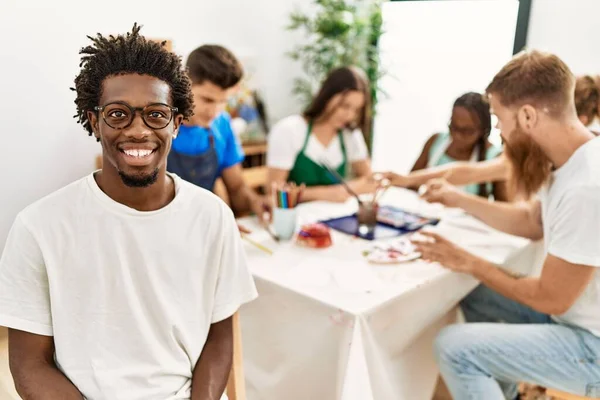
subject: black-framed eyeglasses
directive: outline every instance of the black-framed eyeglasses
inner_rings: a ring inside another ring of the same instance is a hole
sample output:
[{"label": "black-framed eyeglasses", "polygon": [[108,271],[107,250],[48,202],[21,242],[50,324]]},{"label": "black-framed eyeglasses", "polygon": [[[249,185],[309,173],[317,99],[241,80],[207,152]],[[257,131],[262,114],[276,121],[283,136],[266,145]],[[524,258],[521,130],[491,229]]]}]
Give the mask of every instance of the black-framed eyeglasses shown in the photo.
[{"label": "black-framed eyeglasses", "polygon": [[451,133],[452,132],[467,136],[472,136],[479,133],[481,129],[475,128],[470,128],[458,127],[451,122],[450,122],[448,126],[448,127]]},{"label": "black-framed eyeglasses", "polygon": [[106,105],[94,107],[94,110],[101,113],[103,119],[108,126],[114,129],[124,129],[131,125],[135,117],[136,112],[140,111],[143,122],[151,129],[163,129],[169,125],[178,109],[163,103],[156,103],[150,104],[144,107],[133,107],[126,103],[118,101],[106,104]]}]

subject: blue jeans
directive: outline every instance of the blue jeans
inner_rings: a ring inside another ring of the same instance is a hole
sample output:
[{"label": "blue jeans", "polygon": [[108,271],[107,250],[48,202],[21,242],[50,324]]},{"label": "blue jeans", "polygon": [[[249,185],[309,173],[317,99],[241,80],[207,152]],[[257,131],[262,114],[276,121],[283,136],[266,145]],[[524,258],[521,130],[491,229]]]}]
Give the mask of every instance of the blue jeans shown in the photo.
[{"label": "blue jeans", "polygon": [[555,323],[549,316],[537,312],[505,297],[480,284],[461,304],[466,320],[471,323],[451,326],[443,330],[436,340],[435,351],[442,376],[455,400],[496,400],[517,398],[517,382],[526,382],[590,397],[600,397],[600,338],[583,329]]}]

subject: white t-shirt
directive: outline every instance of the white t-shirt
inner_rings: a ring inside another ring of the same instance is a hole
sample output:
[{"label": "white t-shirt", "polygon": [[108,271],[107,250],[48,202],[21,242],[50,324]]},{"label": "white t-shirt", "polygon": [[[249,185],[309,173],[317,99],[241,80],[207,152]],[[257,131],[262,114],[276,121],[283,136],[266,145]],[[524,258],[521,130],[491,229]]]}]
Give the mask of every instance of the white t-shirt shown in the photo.
[{"label": "white t-shirt", "polygon": [[[544,230],[545,245],[547,253],[571,263],[600,268],[600,138],[595,138],[580,147],[560,169],[556,170],[549,186],[540,192]],[[559,321],[585,328],[600,337],[600,275],[596,269],[591,282],[569,311],[555,319]]]},{"label": "white t-shirt", "polygon": [[[305,119],[299,115],[292,115],[281,120],[269,131],[268,140],[267,167],[285,170],[291,170],[298,155],[302,150],[308,130],[308,125]],[[338,135],[333,139],[326,148],[314,135],[310,135],[305,151],[307,157],[319,164],[324,160],[333,168],[339,167],[343,162],[343,155]],[[342,135],[346,151],[347,161],[351,163],[368,159],[368,150],[362,132],[358,129],[351,131],[345,130]]]},{"label": "white t-shirt", "polygon": [[190,399],[192,372],[204,346],[211,324],[229,318],[243,303],[253,300],[257,295],[253,280],[249,272],[236,223],[230,209],[213,194],[173,176],[176,192],[174,200],[160,210],[141,212],[116,202],[102,192],[91,174],[34,203],[19,213],[10,232],[0,263],[0,325],[41,335],[54,336],[57,365],[87,399],[141,400]]}]

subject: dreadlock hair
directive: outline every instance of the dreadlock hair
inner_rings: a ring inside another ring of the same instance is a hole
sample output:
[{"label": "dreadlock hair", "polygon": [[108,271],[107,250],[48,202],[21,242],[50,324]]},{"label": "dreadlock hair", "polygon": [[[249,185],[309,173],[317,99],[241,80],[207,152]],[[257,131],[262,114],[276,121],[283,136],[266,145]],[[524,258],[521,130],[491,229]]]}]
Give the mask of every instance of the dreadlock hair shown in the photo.
[{"label": "dreadlock hair", "polygon": [[[477,161],[482,161],[486,159],[487,147],[487,143],[491,130],[491,121],[490,106],[486,96],[475,92],[468,92],[459,97],[454,103],[453,108],[460,107],[467,109],[479,122],[481,130],[481,135],[477,143],[478,151],[478,156]],[[486,183],[481,183],[479,186],[479,196],[487,198],[490,194]]]},{"label": "dreadlock hair", "polygon": [[93,44],[82,48],[78,54],[82,55],[80,64],[81,70],[79,74],[75,79],[75,88],[70,88],[78,94],[75,100],[77,108],[77,113],[74,117],[88,132],[91,137],[94,132],[86,114],[99,104],[102,93],[102,84],[105,79],[112,76],[127,74],[136,74],[152,76],[165,82],[170,86],[173,105],[186,120],[193,115],[193,97],[191,91],[191,83],[182,64],[181,58],[164,47],[166,42],[159,43],[148,40],[139,34],[141,27],[135,23],[131,31],[125,35],[104,37],[99,32],[96,37],[87,36]]}]

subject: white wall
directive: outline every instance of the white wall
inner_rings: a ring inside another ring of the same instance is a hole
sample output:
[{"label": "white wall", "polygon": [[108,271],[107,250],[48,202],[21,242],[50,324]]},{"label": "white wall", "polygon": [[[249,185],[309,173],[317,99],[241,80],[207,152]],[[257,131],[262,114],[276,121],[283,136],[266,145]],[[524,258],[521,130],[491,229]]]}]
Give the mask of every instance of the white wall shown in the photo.
[{"label": "white wall", "polygon": [[382,81],[382,88],[388,95],[382,97],[378,107],[374,133],[373,154],[374,169],[408,172],[420,153],[426,140],[434,133],[447,131],[452,105],[456,98],[468,91],[483,92],[493,76],[512,56],[518,4],[516,0],[498,1],[422,1],[386,3],[383,8],[384,32],[380,46],[382,65],[390,73]]},{"label": "white wall", "polygon": [[[397,64],[390,70],[395,77],[387,77],[382,84],[389,93],[401,93],[403,100],[382,101],[375,128],[374,167],[378,169],[392,169],[406,173],[417,157],[425,140],[434,130],[443,129],[448,120],[452,91],[481,90],[485,87],[481,68],[474,68],[472,77],[448,77],[453,81],[447,81],[448,70],[453,70],[457,61],[462,63],[463,57],[453,57],[452,52],[459,54],[466,50],[468,58],[479,52],[490,52],[489,37],[499,29],[497,18],[486,18],[483,13],[472,17],[472,22],[464,21],[465,14],[455,15],[450,9],[458,6],[455,1],[420,1],[409,3],[387,3],[386,7],[398,8],[395,24],[387,29],[397,40],[387,44],[385,36],[382,41],[382,52],[388,47],[392,55],[382,54],[384,61]],[[533,0],[530,18],[527,47],[552,52],[559,56],[568,64],[575,74],[600,74],[600,59],[598,25],[600,13],[600,0]],[[449,47],[440,50],[448,56],[423,63],[423,58],[431,57],[432,47],[431,38],[437,36]],[[475,0],[471,7],[501,7],[507,0]],[[450,38],[460,35],[461,30],[468,29],[475,33],[460,42],[451,43]],[[448,17],[437,22],[435,18],[446,8]],[[432,8],[430,13],[419,15],[417,9]],[[489,70],[487,80],[492,79],[493,73]],[[400,11],[400,7],[406,7],[406,12]],[[512,33],[506,33],[509,41]],[[479,46],[472,47],[479,41]]]},{"label": "white wall", "polygon": [[567,63],[575,74],[600,74],[600,34],[598,30],[600,18],[600,0],[534,0],[532,4],[527,44],[528,48],[534,48],[555,53]]},{"label": "white wall", "polygon": [[92,171],[95,157],[101,147],[71,118],[75,114],[74,93],[69,90],[79,69],[79,49],[88,43],[85,36],[97,33],[122,33],[128,31],[136,20],[145,26],[141,32],[147,36],[173,39],[175,52],[185,55],[202,43],[218,43],[229,47],[243,59],[255,62],[256,80],[261,87],[272,119],[279,118],[296,111],[298,105],[291,95],[293,77],[299,73],[299,67],[284,56],[298,38],[284,29],[295,3],[306,4],[301,0],[144,0],[128,1],[106,0],[101,2],[66,0],[0,0],[0,126],[2,138],[0,150],[0,180],[2,187],[0,198],[0,250],[16,213],[31,202]]}]

